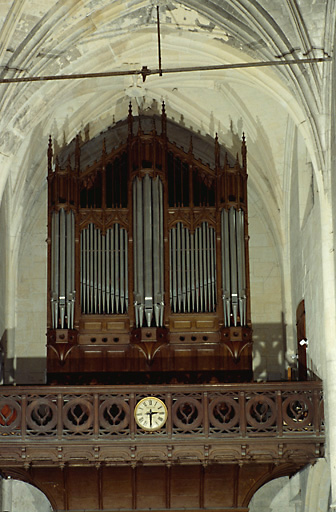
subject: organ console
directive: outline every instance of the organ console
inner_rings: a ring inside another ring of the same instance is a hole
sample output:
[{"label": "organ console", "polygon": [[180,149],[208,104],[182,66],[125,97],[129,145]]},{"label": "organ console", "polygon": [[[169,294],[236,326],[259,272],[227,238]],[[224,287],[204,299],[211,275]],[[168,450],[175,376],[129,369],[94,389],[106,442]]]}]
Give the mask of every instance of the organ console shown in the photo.
[{"label": "organ console", "polygon": [[[250,380],[252,376],[252,332],[250,315],[246,146],[243,135],[241,150],[241,162],[219,146],[217,135],[210,154],[208,140],[167,119],[163,102],[161,116],[141,116],[134,118],[130,107],[127,121],[118,123],[93,139],[83,141],[80,135],[55,156],[50,137],[48,149],[48,321],[47,338],[49,382],[72,383],[128,383],[217,382]],[[203,162],[205,156],[211,161],[207,164]]]}]

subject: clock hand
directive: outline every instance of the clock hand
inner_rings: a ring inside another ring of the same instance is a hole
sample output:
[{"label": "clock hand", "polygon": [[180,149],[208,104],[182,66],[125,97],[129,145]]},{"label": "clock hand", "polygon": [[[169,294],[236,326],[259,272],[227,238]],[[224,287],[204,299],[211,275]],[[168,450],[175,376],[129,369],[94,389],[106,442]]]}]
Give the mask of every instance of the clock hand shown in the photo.
[{"label": "clock hand", "polygon": [[152,411],[150,408],[149,412],[145,413],[148,415],[149,415],[150,419],[150,428],[152,425],[152,417],[154,414],[158,414],[158,412],[156,411]]}]

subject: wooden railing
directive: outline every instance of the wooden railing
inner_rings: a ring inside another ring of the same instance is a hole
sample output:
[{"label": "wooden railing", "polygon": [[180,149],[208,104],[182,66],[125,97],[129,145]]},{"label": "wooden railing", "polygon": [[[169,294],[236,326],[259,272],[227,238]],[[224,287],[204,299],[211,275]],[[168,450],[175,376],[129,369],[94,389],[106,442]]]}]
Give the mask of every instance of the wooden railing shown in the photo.
[{"label": "wooden railing", "polygon": [[[199,458],[219,456],[218,448],[225,457],[234,450],[236,460],[254,452],[263,453],[268,450],[280,457],[290,445],[292,454],[300,448],[309,460],[322,454],[324,438],[322,385],[318,382],[285,382],[277,383],[179,386],[129,386],[55,387],[51,386],[27,387],[1,387],[0,392],[0,464],[8,459],[10,450],[21,447],[20,458],[29,459],[31,463],[38,458],[38,450],[43,450],[45,458],[50,450],[49,459],[71,458],[79,447],[88,446],[93,450],[92,458],[101,459],[101,450],[108,450],[108,460],[120,456],[120,449],[124,449],[124,459],[138,459],[161,446],[161,459],[172,457],[173,448],[175,458],[182,445]],[[134,418],[134,407],[139,400],[148,396],[156,396],[164,401],[168,410],[168,419],[163,428],[156,432],[146,432],[136,425]]]}]

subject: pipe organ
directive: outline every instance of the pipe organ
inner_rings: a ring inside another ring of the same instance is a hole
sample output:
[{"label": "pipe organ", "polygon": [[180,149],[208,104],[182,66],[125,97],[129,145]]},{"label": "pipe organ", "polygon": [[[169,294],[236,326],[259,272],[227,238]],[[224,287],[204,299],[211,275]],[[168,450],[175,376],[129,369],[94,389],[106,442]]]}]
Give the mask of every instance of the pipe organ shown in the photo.
[{"label": "pipe organ", "polygon": [[[149,382],[220,382],[252,379],[251,361],[252,333],[250,316],[248,249],[246,144],[243,136],[241,160],[233,157],[219,145],[216,137],[210,154],[208,140],[167,119],[163,103],[161,116],[134,118],[130,107],[128,119],[115,125],[93,139],[83,141],[80,135],[55,156],[50,137],[48,149],[48,377],[50,381],[81,383],[96,381],[104,383]],[[209,165],[199,158],[200,154],[209,158]]]}]

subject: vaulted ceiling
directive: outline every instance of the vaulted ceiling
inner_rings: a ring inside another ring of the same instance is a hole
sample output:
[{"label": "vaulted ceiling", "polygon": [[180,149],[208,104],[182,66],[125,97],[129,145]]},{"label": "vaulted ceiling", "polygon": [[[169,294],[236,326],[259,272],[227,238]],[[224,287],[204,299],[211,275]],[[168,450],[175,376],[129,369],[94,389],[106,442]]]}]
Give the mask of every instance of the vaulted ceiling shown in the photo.
[{"label": "vaulted ceiling", "polygon": [[239,149],[242,132],[247,136],[251,198],[257,202],[277,240],[281,245],[285,223],[282,213],[286,212],[293,133],[298,133],[302,163],[311,162],[318,183],[322,186],[323,159],[327,145],[325,138],[325,117],[329,104],[329,91],[326,78],[330,72],[330,62],[286,66],[168,73],[164,71],[174,67],[221,65],[230,63],[287,60],[331,56],[335,13],[335,1],[287,0],[187,0],[183,2],[175,0],[114,0],[5,0],[0,3],[0,77],[4,78],[135,70],[140,71],[144,65],[153,70],[158,68],[157,8],[159,4],[163,76],[152,74],[143,81],[141,74],[59,81],[0,84],[0,194],[7,189],[13,231],[20,231],[23,220],[22,211],[29,212],[45,189],[47,137],[50,133],[59,147],[68,142],[81,130],[93,136],[127,115],[128,103],[132,101],[133,113],[154,109],[164,99],[168,116],[196,131],[214,136],[217,131],[220,142],[236,153]]}]

